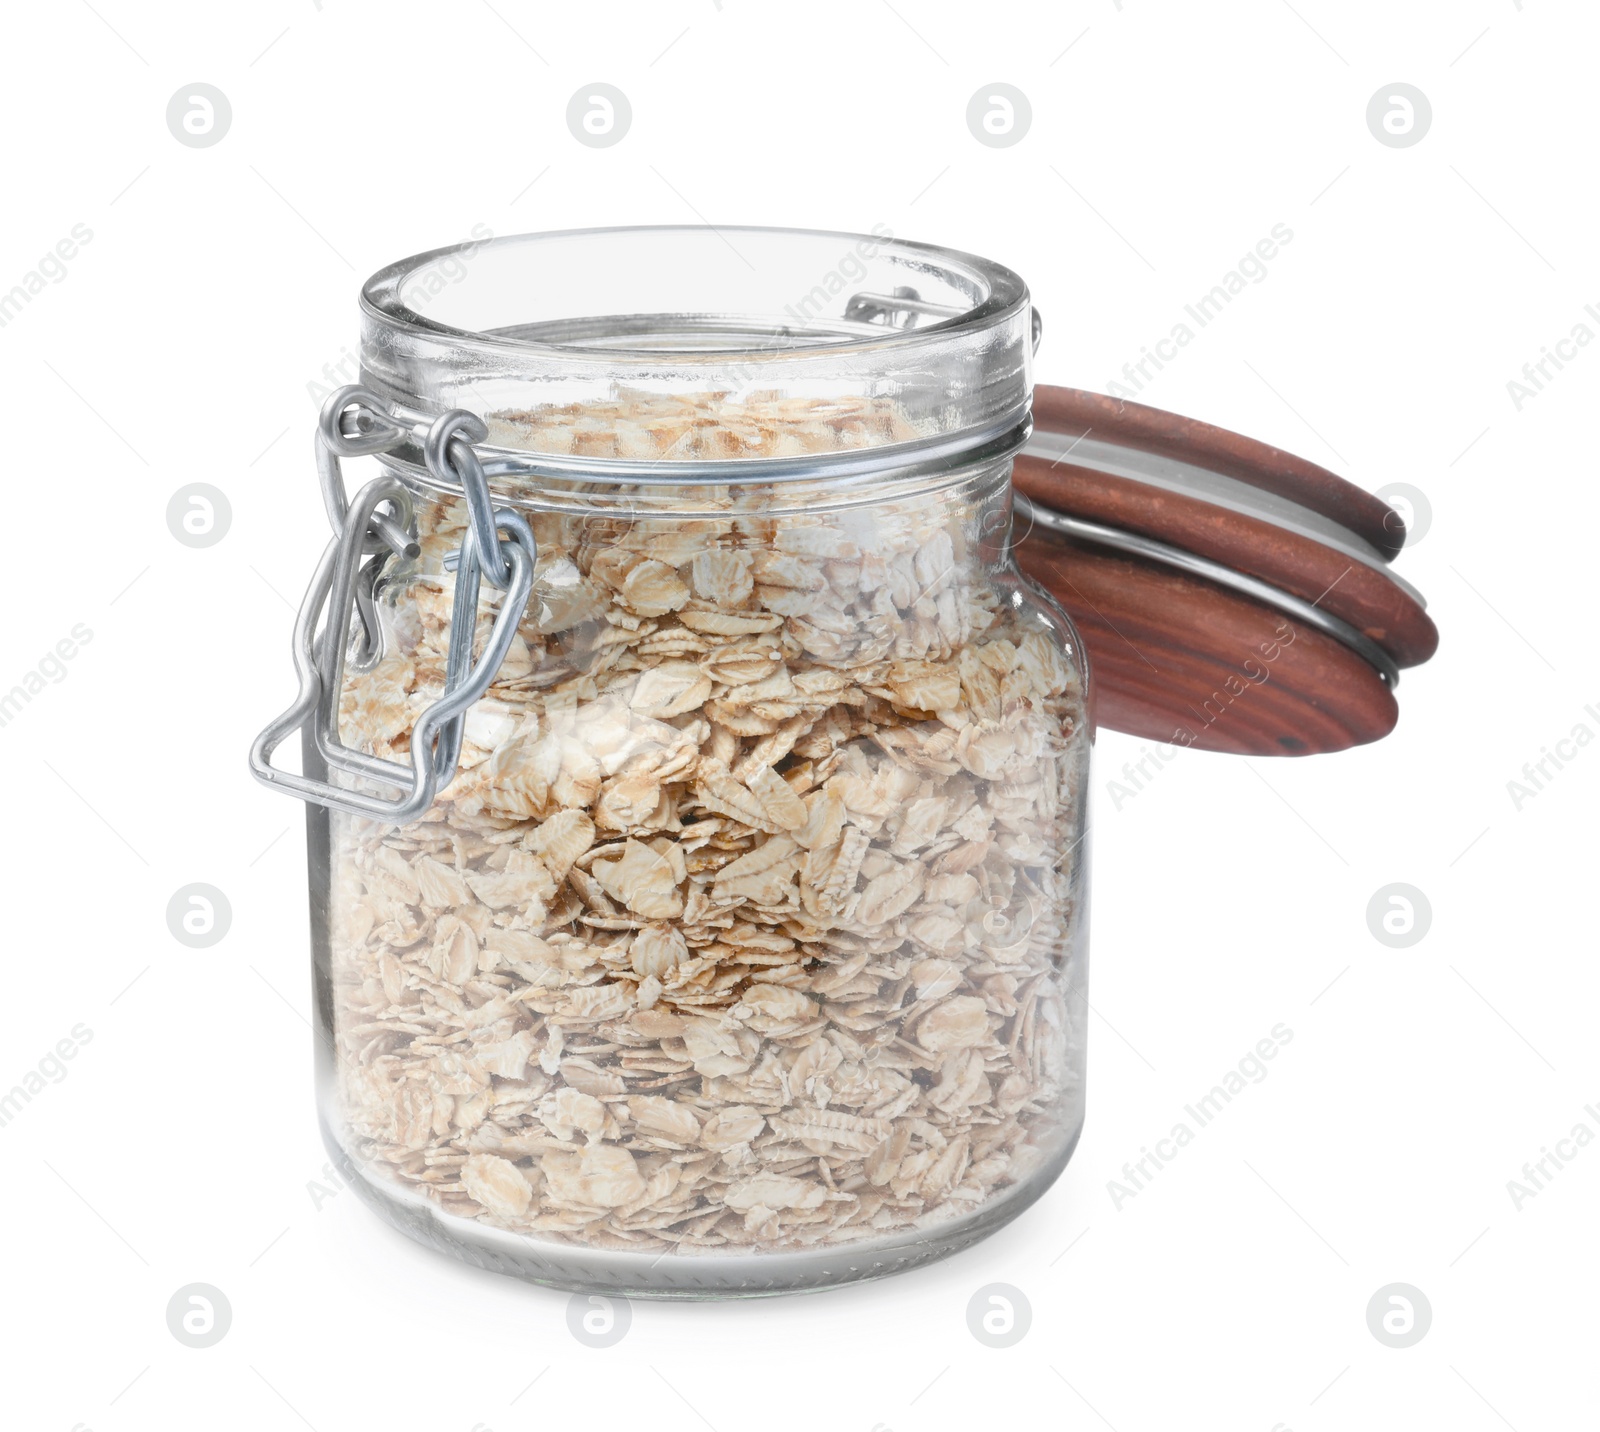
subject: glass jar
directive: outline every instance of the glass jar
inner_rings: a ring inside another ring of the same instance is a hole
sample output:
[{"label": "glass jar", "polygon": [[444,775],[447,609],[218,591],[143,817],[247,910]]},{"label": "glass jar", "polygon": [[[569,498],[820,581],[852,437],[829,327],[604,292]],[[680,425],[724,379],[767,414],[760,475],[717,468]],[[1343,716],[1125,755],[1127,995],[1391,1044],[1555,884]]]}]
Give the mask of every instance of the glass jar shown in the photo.
[{"label": "glass jar", "polygon": [[[1035,318],[1019,277],[982,259],[889,238],[781,230],[646,228],[495,238],[385,268],[363,289],[362,385],[331,396],[318,431],[324,492],[335,531],[296,630],[302,697],[256,744],[257,776],[307,799],[319,1086],[324,1139],[353,1188],[401,1230],[469,1262],[559,1287],[661,1297],[754,1296],[887,1275],[962,1249],[1023,1212],[1065,1167],[1083,1123],[1088,726],[1079,640],[1062,609],[1018,573],[1009,548],[1011,457],[1027,437]],[[378,453],[381,475],[347,505],[339,459]],[[272,748],[300,727],[304,775],[272,769]]]}]

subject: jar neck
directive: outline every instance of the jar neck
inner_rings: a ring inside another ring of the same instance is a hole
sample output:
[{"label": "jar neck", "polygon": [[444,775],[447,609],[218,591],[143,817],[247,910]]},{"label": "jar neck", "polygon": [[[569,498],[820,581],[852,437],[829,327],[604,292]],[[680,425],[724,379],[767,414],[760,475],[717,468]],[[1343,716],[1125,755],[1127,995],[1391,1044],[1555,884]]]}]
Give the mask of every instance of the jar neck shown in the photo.
[{"label": "jar neck", "polygon": [[[598,483],[529,468],[524,463],[509,471],[493,460],[485,464],[495,502],[529,514],[667,523],[737,519],[783,519],[855,514],[868,521],[874,512],[942,512],[956,525],[970,525],[973,535],[1009,529],[1012,453],[1019,444],[1008,441],[976,459],[880,473],[803,474],[777,481],[661,481],[646,467],[639,468],[633,484]],[[386,454],[379,460],[427,504],[453,504],[461,499],[461,489],[439,484],[423,469]]]}]

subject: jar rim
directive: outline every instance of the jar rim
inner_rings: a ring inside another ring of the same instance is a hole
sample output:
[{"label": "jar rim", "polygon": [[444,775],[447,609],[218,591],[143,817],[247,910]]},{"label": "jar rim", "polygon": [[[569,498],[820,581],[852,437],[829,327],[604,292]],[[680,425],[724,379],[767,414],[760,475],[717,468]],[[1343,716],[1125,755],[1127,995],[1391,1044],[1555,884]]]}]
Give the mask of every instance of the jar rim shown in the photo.
[{"label": "jar rim", "polygon": [[[995,325],[1002,318],[1028,309],[1028,287],[1017,272],[983,257],[948,247],[881,234],[778,226],[728,225],[627,225],[578,228],[485,236],[419,253],[389,264],[372,274],[361,287],[360,302],[363,314],[398,331],[447,339],[457,344],[557,358],[569,356],[587,361],[661,359],[665,352],[660,346],[555,342],[447,323],[419,311],[407,298],[407,282],[454,259],[470,260],[488,248],[503,252],[519,247],[561,241],[636,239],[646,242],[673,236],[713,234],[730,243],[735,237],[784,238],[873,245],[932,272],[936,270],[983,288],[983,296],[961,312],[910,327],[889,327],[836,338],[799,350],[843,358],[889,349],[898,351],[950,339]],[[716,362],[771,353],[770,344],[670,350],[673,362]]]}]

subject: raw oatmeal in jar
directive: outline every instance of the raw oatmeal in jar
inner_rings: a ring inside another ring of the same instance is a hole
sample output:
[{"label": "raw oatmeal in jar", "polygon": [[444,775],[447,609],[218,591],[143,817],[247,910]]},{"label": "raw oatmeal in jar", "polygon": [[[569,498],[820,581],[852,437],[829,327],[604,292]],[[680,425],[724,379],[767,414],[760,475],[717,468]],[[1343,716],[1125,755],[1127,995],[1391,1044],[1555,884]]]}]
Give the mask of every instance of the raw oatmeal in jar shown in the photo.
[{"label": "raw oatmeal in jar", "polygon": [[[869,1240],[965,1217],[1064,1157],[1081,1115],[1082,996],[1076,985],[1087,729],[1081,680],[1044,608],[982,537],[1008,502],[1005,464],[943,487],[889,500],[802,503],[774,488],[693,487],[644,510],[528,504],[539,553],[533,597],[494,685],[467,717],[460,772],[423,819],[400,828],[334,813],[328,924],[340,1140],[367,1178],[407,1189],[443,1212],[536,1238],[642,1251],[782,1250]],[[616,404],[498,415],[493,440],[536,450],[652,459],[825,451],[895,440],[901,419],[887,402],[623,395]],[[343,738],[367,754],[405,761],[413,720],[443,689],[453,578],[444,563],[466,526],[460,498],[419,499],[420,558],[393,568],[378,594],[384,656],[371,670],[347,675],[340,708]],[[501,594],[480,598],[481,635]]]}]

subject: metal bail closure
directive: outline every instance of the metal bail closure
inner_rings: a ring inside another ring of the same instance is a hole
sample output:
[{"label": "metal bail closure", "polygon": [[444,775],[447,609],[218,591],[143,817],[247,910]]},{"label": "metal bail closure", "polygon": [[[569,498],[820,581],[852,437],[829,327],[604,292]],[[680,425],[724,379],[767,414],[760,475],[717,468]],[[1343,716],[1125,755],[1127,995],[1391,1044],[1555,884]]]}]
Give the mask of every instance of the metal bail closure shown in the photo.
[{"label": "metal bail closure", "polygon": [[[463,432],[482,440],[482,419],[462,411],[447,413],[433,425],[423,451],[435,479],[461,482],[471,518],[460,552],[453,554],[456,577],[444,694],[417,717],[410,740],[410,767],[353,751],[339,737],[338,709],[345,669],[368,670],[382,655],[372,590],[391,553],[413,558],[419,553],[411,495],[396,476],[374,478],[346,505],[339,456],[385,452],[411,435],[369,392],[347,387],[330,396],[318,421],[317,456],[325,504],[336,534],[323,553],[296,618],[292,652],[300,685],[295,702],[259,734],[250,751],[251,771],[261,783],[326,807],[396,825],[421,817],[457,772],[466,711],[488,690],[503,663],[531,594],[537,546],[526,520],[514,511],[493,508],[481,464]],[[277,769],[271,754],[288,736],[306,727],[328,769],[403,793],[392,799]],[[491,583],[506,592],[480,660],[471,662],[485,542]]]}]

